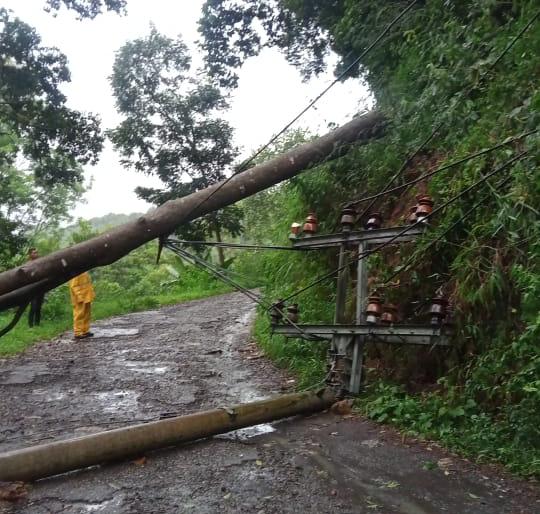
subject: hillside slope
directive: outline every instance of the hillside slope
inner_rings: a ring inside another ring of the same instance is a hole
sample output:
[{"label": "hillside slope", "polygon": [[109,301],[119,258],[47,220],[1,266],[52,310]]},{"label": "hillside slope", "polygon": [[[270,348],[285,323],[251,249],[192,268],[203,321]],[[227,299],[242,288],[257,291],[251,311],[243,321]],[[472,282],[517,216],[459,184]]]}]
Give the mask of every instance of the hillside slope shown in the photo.
[{"label": "hillside slope", "polygon": [[[502,169],[437,214],[428,235],[416,244],[369,258],[373,284],[383,283],[412,255],[412,267],[397,275],[383,292],[387,300],[399,303],[403,316],[418,311],[420,320],[436,290],[441,286],[455,308],[455,335],[450,352],[431,352],[379,347],[370,349],[365,394],[358,405],[377,421],[394,423],[405,430],[440,440],[451,448],[483,460],[495,460],[524,475],[540,474],[540,226],[538,219],[540,209],[539,136],[535,133],[439,173],[411,187],[380,198],[370,210],[381,212],[387,226],[399,224],[419,193],[429,193],[439,207],[503,165]],[[245,203],[247,207],[264,213],[264,220],[250,229],[252,238],[284,244],[291,221],[302,221],[309,209],[317,212],[323,233],[335,229],[342,203],[377,193],[389,183],[406,158],[428,138],[429,142],[416,154],[393,185],[402,184],[425,173],[538,127],[540,116],[540,25],[535,1],[518,1],[507,3],[488,1],[451,3],[440,0],[420,4],[398,30],[364,60],[362,69],[378,104],[392,122],[385,137],[332,163]],[[334,49],[342,56],[358,55],[400,9],[397,2],[345,2],[331,15],[314,20],[331,37]],[[243,258],[240,265],[267,279],[267,300],[284,297],[337,266],[336,256],[328,252],[322,255],[292,255],[288,252],[254,259]],[[262,344],[276,359],[300,372],[305,384],[316,383],[324,374],[325,349],[307,342],[287,342],[269,336],[267,316],[261,312],[257,332]],[[297,297],[304,322],[331,322],[334,284],[325,282]],[[520,159],[506,165],[514,156]],[[361,213],[365,202],[357,205]]]}]

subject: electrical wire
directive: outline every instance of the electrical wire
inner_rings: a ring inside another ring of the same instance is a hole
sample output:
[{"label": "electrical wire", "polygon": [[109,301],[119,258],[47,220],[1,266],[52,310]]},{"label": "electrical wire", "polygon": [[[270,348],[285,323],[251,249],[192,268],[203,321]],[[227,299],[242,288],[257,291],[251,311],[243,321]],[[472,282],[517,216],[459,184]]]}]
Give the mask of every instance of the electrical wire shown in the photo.
[{"label": "electrical wire", "polygon": [[287,246],[265,245],[246,244],[211,241],[191,241],[169,238],[168,241],[186,245],[203,246],[209,246],[213,247],[237,249],[256,250],[274,250],[297,251],[304,251],[315,250],[317,249],[301,248]]},{"label": "electrical wire", "polygon": [[194,263],[209,272],[213,274],[239,291],[266,310],[273,308],[281,315],[284,320],[298,331],[305,339],[314,340],[320,340],[321,338],[317,336],[308,334],[285,314],[280,308],[275,305],[269,305],[256,295],[246,288],[237,283],[225,275],[215,267],[204,260],[188,252],[179,245],[171,243],[163,245],[183,258]]},{"label": "electrical wire", "polygon": [[389,194],[400,191],[426,179],[438,173],[464,163],[475,158],[488,154],[502,147],[529,136],[538,132],[539,129],[534,129],[514,137],[509,137],[500,143],[487,149],[482,150],[468,155],[463,158],[438,168],[401,185],[364,198],[355,202],[355,204],[376,199]]},{"label": "electrical wire", "polygon": [[[430,244],[420,249],[424,254],[434,246],[453,230],[469,216],[492,195],[489,193],[482,197],[479,201],[474,204],[461,216],[445,230],[435,238],[428,243]],[[397,270],[380,285],[380,287],[384,287],[409,267],[413,263],[413,269],[417,266],[416,257],[417,252],[416,252],[410,256],[405,263],[400,266]],[[494,191],[500,191],[510,180],[512,176],[508,176],[495,186],[494,187]]]},{"label": "electrical wire", "polygon": [[187,213],[186,218],[208,201],[235,176],[239,173],[245,170],[247,166],[253,162],[253,160],[272,144],[309,110],[313,106],[354,67],[373,49],[390,30],[402,17],[406,15],[419,0],[412,0],[386,27],[372,43],[331,83],[301,111],[288,123],[264,145],[245,161],[239,165],[236,171],[223,181],[219,183],[215,189],[209,193],[207,197],[202,200]]},{"label": "electrical wire", "polygon": [[179,245],[172,243],[165,243],[164,246],[186,260],[205,269],[213,274],[257,303],[259,304],[260,298],[254,293],[229,277],[222,271],[211,265],[202,259],[184,249]]},{"label": "electrical wire", "polygon": [[[359,261],[372,254],[383,249],[391,244],[397,239],[422,222],[418,222],[408,226],[391,238],[382,244],[371,250],[367,250],[351,261],[347,265],[339,267],[328,273],[320,277],[316,280],[283,299],[283,301],[287,301],[295,297],[309,289],[327,280],[352,264]],[[430,219],[437,213],[444,209],[475,188],[487,181],[490,177],[512,165],[517,161],[523,158],[529,151],[524,151],[507,161],[491,172],[485,175],[470,186],[469,186],[440,206],[432,211],[429,215],[424,218],[426,220]]]},{"label": "electrical wire", "polygon": [[0,337],[1,337],[10,331],[16,326],[24,312],[29,303],[25,302],[18,306],[17,310],[14,315],[12,319],[4,328],[0,330]]},{"label": "electrical wire", "polygon": [[[534,23],[540,15],[540,9],[508,44],[501,53],[489,66],[481,76],[472,84],[466,89],[461,92],[454,103],[449,108],[444,110],[439,116],[442,117],[442,114],[450,114],[459,103],[461,96],[465,97],[481,84],[486,77],[503,58],[523,35]],[[385,192],[389,192],[388,189],[403,172],[410,163],[425,147],[435,136],[445,122],[442,119],[435,127],[429,135],[412,154],[407,157],[398,170],[391,178],[381,192],[380,196]],[[373,198],[359,216],[361,220],[373,206],[377,198]],[[365,198],[354,202],[350,202],[346,205],[351,207],[366,200]],[[451,96],[446,99],[450,100]]]},{"label": "electrical wire", "polygon": [[282,135],[312,107],[334,86],[344,78],[381,40],[400,19],[406,15],[419,0],[413,0],[393,19],[377,37],[349,66],[300,112],[262,147],[239,167],[241,171],[274,142]]}]

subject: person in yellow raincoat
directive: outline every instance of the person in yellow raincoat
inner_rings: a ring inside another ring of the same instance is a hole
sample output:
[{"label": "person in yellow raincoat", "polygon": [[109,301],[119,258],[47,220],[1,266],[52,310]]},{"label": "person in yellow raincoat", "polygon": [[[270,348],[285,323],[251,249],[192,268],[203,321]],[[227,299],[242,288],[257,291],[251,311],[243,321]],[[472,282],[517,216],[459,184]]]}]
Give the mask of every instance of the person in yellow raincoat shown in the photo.
[{"label": "person in yellow raincoat", "polygon": [[85,272],[69,280],[69,285],[71,300],[73,308],[74,332],[76,340],[94,336],[90,331],[91,303],[95,298],[95,294],[90,275]]}]

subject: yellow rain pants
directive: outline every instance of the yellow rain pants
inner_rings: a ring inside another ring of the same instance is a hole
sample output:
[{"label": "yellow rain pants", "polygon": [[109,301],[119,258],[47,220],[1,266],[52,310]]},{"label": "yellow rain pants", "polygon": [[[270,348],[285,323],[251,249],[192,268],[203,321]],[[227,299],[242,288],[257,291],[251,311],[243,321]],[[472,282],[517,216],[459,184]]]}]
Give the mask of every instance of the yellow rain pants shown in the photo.
[{"label": "yellow rain pants", "polygon": [[89,333],[91,313],[91,303],[95,298],[95,294],[89,273],[85,272],[75,277],[69,281],[69,285],[71,301],[73,308],[74,332],[76,337]]}]

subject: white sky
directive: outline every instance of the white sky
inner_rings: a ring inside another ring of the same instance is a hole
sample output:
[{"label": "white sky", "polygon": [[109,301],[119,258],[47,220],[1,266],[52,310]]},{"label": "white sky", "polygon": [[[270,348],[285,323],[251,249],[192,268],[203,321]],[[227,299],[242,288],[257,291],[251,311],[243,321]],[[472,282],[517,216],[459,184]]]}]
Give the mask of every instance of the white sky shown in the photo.
[{"label": "white sky", "polygon": [[[193,52],[198,52],[194,42],[198,39],[197,26],[203,0],[128,0],[128,16],[105,13],[92,20],[78,21],[74,12],[63,10],[55,17],[43,11],[45,0],[0,0],[0,6],[10,9],[25,22],[36,28],[46,46],[57,46],[68,58],[72,81],[63,88],[71,108],[100,114],[103,129],[112,128],[121,120],[116,112],[108,78],[111,73],[115,52],[127,41],[146,35],[152,22],[161,33],[174,37],[180,33]],[[260,56],[250,59],[241,70],[239,86],[234,93],[230,111],[224,115],[235,128],[235,143],[243,149],[243,158],[262,145],[288,122],[333,79],[332,71],[305,84],[297,70],[286,62],[279,52],[266,49]],[[160,185],[158,180],[122,168],[111,145],[108,141],[98,164],[85,167],[85,178],[93,184],[85,199],[85,203],[80,203],[73,211],[73,216],[88,218],[109,213],[129,213],[135,211],[146,211],[151,205],[137,198],[133,190],[138,185]],[[317,110],[311,110],[295,126],[310,128],[314,132],[325,133],[328,122],[342,123],[365,105],[368,93],[359,80],[351,80],[335,85],[317,105]],[[200,62],[201,57],[194,54],[194,62]]]}]

